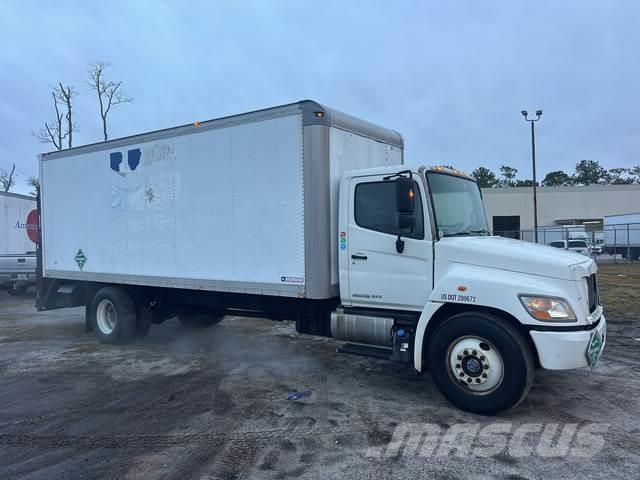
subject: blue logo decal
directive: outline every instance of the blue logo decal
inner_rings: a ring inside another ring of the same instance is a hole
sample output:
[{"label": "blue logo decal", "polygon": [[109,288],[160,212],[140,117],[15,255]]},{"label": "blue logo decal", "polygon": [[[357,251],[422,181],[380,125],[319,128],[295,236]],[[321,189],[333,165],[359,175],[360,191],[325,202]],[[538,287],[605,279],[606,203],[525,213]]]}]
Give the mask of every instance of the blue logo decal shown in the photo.
[{"label": "blue logo decal", "polygon": [[141,151],[139,148],[137,149],[128,150],[127,154],[128,158],[128,162],[129,168],[133,171],[136,169],[140,162],[141,155]]},{"label": "blue logo decal", "polygon": [[111,169],[117,172],[121,171],[120,170],[120,165],[122,162],[122,153],[120,152],[114,152],[110,154],[110,165]]},{"label": "blue logo decal", "polygon": [[[138,166],[140,162],[141,155],[141,151],[139,148],[127,150],[127,163],[130,171],[135,171]],[[121,172],[121,167],[123,160],[123,156],[122,152],[111,152],[110,155],[110,168],[116,172]]]}]

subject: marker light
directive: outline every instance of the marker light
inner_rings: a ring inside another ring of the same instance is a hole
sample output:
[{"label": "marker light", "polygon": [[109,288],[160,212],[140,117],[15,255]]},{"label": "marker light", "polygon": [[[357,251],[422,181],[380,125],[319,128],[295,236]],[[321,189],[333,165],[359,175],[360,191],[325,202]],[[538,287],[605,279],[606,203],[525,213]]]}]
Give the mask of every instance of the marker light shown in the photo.
[{"label": "marker light", "polygon": [[519,298],[525,308],[532,317],[538,320],[556,322],[565,322],[576,321],[576,316],[566,300],[554,297],[537,297],[521,295]]},{"label": "marker light", "polygon": [[318,111],[314,112],[314,114],[316,117],[324,117],[324,112],[322,111]]}]

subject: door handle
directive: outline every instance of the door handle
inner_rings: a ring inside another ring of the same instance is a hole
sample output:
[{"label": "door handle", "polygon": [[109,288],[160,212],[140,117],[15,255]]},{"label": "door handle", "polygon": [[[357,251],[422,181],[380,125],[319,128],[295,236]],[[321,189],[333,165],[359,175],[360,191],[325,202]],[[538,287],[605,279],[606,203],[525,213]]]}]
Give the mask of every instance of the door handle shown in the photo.
[{"label": "door handle", "polygon": [[367,260],[368,257],[366,255],[360,254],[355,254],[351,255],[351,258],[355,260]]}]

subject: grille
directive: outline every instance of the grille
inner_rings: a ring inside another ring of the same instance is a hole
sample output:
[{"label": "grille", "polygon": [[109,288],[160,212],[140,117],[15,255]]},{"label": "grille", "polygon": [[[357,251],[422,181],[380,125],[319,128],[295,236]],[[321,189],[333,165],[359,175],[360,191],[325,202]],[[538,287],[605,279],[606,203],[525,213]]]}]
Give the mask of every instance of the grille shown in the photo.
[{"label": "grille", "polygon": [[587,285],[588,297],[589,311],[592,312],[596,309],[599,302],[596,276],[597,275],[593,274],[585,278]]}]

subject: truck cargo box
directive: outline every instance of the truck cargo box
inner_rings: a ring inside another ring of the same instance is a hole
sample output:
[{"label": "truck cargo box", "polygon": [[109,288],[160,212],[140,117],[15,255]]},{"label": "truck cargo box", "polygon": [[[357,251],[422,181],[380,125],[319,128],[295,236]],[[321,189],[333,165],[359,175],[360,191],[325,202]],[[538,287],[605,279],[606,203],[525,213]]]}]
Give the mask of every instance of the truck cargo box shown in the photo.
[{"label": "truck cargo box", "polygon": [[603,225],[605,240],[606,247],[628,247],[626,246],[636,247],[640,246],[640,213],[634,214],[625,214],[604,216]]},{"label": "truck cargo box", "polygon": [[338,184],[342,171],[403,163],[403,139],[396,131],[385,129],[325,107],[311,100],[182,126],[41,155],[43,278],[49,278],[322,299],[338,296],[338,243],[337,220]]},{"label": "truck cargo box", "polygon": [[632,213],[630,214],[625,214],[605,216],[603,220],[604,240],[604,251],[611,255],[621,254],[623,258],[627,258],[631,260],[640,260],[640,213]]},{"label": "truck cargo box", "polygon": [[21,255],[28,253],[35,253],[37,236],[37,220],[36,201],[35,197],[7,192],[0,192],[0,255],[16,254]]},{"label": "truck cargo box", "polygon": [[36,201],[34,197],[7,192],[0,192],[0,289],[5,289],[11,293],[24,293],[28,287],[34,284],[36,277],[36,257],[35,253],[38,234],[38,218],[36,206]]}]

